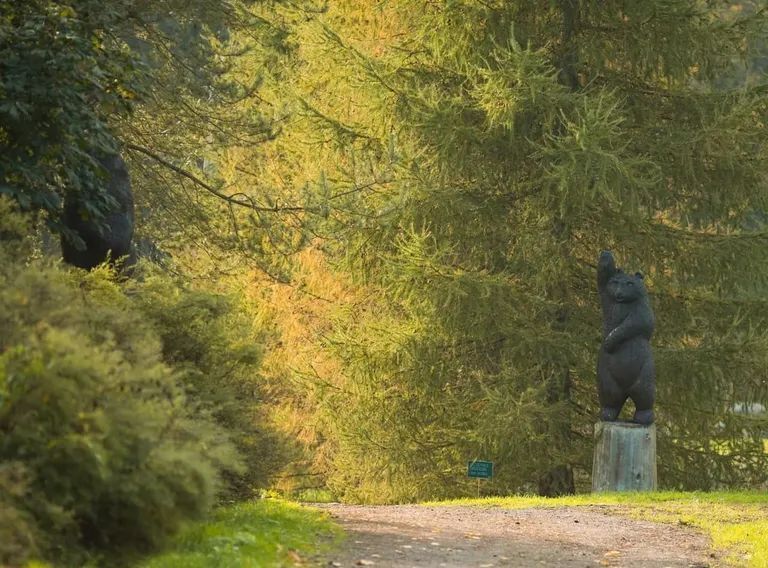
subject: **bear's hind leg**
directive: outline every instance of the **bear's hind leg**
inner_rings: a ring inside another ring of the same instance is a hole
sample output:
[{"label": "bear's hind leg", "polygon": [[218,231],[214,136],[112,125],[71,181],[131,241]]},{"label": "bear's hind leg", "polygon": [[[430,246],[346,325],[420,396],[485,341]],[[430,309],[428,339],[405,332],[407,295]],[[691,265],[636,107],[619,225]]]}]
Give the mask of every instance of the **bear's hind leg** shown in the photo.
[{"label": "bear's hind leg", "polygon": [[597,376],[598,380],[598,391],[600,406],[601,407],[600,420],[611,422],[616,421],[627,398],[627,394],[619,386],[609,371],[608,366],[605,360],[606,355],[602,350],[598,360]]},{"label": "bear's hind leg", "polygon": [[655,418],[653,409],[648,409],[644,410],[636,410],[633,418],[633,422],[638,424],[645,425],[649,425],[653,423]]},{"label": "bear's hind leg", "polygon": [[636,410],[633,418],[633,422],[644,425],[651,425],[654,421],[654,413],[653,408],[655,400],[655,371],[653,361],[651,360],[646,362],[641,371],[640,376],[630,390],[629,396],[635,404]]},{"label": "bear's hind leg", "polygon": [[607,407],[605,406],[601,407],[601,413],[600,417],[601,421],[605,421],[610,422],[616,421],[623,405],[616,407]]}]

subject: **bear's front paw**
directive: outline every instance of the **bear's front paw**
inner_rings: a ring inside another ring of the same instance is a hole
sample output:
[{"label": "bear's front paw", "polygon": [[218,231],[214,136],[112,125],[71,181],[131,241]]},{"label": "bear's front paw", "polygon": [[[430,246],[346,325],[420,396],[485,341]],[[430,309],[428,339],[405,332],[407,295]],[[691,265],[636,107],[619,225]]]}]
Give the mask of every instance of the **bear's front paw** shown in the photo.
[{"label": "bear's front paw", "polygon": [[613,338],[609,335],[603,342],[603,348],[605,352],[610,353],[614,352],[618,346],[618,342]]},{"label": "bear's front paw", "polygon": [[612,252],[607,250],[601,252],[599,259],[599,265],[609,265],[615,262]]}]

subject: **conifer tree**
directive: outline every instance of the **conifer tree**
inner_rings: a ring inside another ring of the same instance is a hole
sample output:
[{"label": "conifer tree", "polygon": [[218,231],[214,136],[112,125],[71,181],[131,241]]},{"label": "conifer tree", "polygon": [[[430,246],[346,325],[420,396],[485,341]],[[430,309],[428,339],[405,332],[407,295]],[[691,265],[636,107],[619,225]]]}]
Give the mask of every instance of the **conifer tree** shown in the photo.
[{"label": "conifer tree", "polygon": [[567,463],[584,483],[590,471],[592,428],[597,416],[595,366],[600,340],[600,316],[595,287],[596,258],[602,249],[612,249],[623,266],[644,271],[658,322],[654,342],[658,380],[659,473],[662,486],[700,489],[765,483],[768,462],[763,446],[766,418],[733,411],[767,399],[768,334],[765,155],[766,88],[758,81],[735,81],[727,88],[716,80],[736,76],[767,28],[764,12],[720,2],[683,0],[518,2],[465,0],[443,3],[397,0],[385,3],[335,2],[324,14],[295,28],[299,54],[272,95],[294,103],[294,118],[268,152],[269,174],[295,187],[310,187],[326,207],[327,221],[316,242],[339,271],[347,271],[363,289],[354,301],[341,302],[331,330],[316,339],[316,349],[334,352],[340,368],[316,379],[323,396],[312,396],[330,486],[351,499],[403,500],[465,493],[465,461],[478,458],[497,462],[493,491],[534,489],[542,474]]},{"label": "conifer tree", "polygon": [[[137,205],[138,237],[152,237],[173,252],[193,248],[219,252],[242,247],[234,226],[251,224],[248,215],[231,216],[226,207],[259,215],[274,209],[249,187],[233,187],[232,173],[222,169],[215,158],[245,145],[250,151],[277,133],[281,109],[263,108],[259,92],[263,74],[288,50],[282,21],[275,16],[272,3],[241,0],[160,0],[153,2],[116,1],[105,11],[103,2],[95,0],[33,0],[0,3],[0,194],[10,195],[24,210],[42,212],[50,228],[74,237],[61,222],[63,199],[77,200],[81,214],[97,221],[113,203],[104,190],[103,172],[93,156],[120,151],[129,164]],[[285,13],[302,12],[304,3],[291,2]],[[237,175],[244,178],[248,168],[243,165]],[[252,238],[249,247],[255,249],[259,238]]]}]

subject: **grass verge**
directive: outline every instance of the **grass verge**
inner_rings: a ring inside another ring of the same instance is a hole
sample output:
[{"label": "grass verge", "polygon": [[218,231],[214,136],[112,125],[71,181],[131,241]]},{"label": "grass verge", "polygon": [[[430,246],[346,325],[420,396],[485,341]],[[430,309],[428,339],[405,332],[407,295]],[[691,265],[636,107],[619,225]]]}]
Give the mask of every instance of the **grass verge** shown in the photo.
[{"label": "grass verge", "polygon": [[604,506],[613,514],[658,522],[690,526],[703,530],[710,535],[714,547],[726,551],[726,560],[740,566],[748,565],[752,568],[768,568],[768,493],[746,492],[728,493],[670,492],[648,493],[613,493],[577,495],[558,498],[547,498],[531,496],[481,498],[425,503],[432,506],[464,506],[497,507],[515,509],[537,507],[551,508],[567,506]]},{"label": "grass verge", "polygon": [[281,500],[265,499],[220,508],[206,521],[191,524],[180,533],[166,552],[152,557],[139,564],[137,568],[254,568],[282,567],[304,565],[315,556],[329,549],[341,539],[342,531],[325,513]]}]

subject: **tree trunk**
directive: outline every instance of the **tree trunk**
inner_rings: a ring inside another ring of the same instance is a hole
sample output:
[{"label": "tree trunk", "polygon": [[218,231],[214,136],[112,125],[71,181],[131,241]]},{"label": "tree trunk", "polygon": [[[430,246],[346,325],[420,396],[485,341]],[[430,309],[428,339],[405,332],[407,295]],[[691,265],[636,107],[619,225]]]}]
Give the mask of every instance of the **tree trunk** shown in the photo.
[{"label": "tree trunk", "polygon": [[572,466],[566,464],[557,466],[553,468],[545,474],[540,477],[538,487],[538,495],[546,497],[556,497],[575,494],[575,486]]},{"label": "tree trunk", "polygon": [[593,492],[619,491],[654,491],[657,487],[656,451],[656,434],[655,425],[646,426],[632,423],[616,422],[598,422],[595,427],[595,446],[593,464],[592,486]]}]

